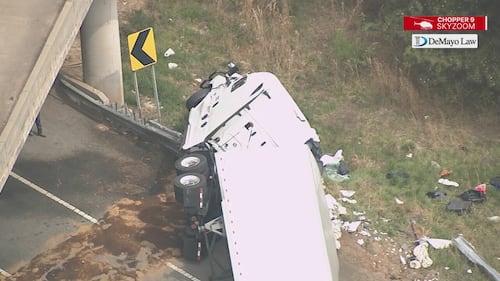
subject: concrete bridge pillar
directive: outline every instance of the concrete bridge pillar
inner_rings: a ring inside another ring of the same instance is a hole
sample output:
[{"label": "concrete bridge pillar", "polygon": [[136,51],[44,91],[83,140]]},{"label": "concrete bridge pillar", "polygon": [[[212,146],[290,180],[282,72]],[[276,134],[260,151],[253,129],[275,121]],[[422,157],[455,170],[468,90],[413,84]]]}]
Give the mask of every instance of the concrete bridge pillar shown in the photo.
[{"label": "concrete bridge pillar", "polygon": [[109,98],[111,102],[116,103],[120,106],[124,104],[123,87],[123,82],[121,56],[119,30],[117,0],[94,0],[83,23],[80,31],[82,55],[83,77],[84,82],[103,92]]}]

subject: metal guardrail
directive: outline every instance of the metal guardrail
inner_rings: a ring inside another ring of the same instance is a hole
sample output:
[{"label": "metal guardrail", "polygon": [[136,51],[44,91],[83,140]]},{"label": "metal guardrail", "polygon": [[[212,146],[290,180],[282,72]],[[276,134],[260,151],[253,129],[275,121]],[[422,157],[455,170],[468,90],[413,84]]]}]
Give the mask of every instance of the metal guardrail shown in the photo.
[{"label": "metal guardrail", "polygon": [[70,104],[82,113],[99,122],[103,122],[107,123],[115,130],[144,139],[152,143],[156,144],[172,153],[176,154],[177,156],[181,154],[181,143],[183,138],[182,134],[174,130],[164,126],[153,120],[147,120],[141,117],[134,111],[130,110],[126,107],[119,107],[115,104],[110,103],[106,96],[102,92],[79,80],[63,74],[60,74],[58,80],[62,85],[65,94],[71,102]]}]

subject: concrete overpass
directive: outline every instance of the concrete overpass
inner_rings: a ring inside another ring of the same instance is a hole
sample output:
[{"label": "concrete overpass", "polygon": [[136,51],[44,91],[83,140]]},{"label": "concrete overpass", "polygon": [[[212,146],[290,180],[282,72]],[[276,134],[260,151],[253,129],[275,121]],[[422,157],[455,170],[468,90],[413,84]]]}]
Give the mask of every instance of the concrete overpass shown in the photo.
[{"label": "concrete overpass", "polygon": [[120,104],[123,103],[121,64],[116,0],[56,0],[46,1],[16,0],[16,1],[0,1],[0,161],[0,191],[1,191],[33,125],[35,119],[41,108],[65,58],[76,36],[81,29],[84,80],[96,88],[106,93],[111,100]]}]

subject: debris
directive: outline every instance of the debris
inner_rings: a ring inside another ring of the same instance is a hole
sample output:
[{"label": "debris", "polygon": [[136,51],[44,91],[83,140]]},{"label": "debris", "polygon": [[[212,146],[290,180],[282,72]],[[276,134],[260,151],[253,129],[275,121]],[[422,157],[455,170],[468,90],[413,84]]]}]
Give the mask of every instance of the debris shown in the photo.
[{"label": "debris", "polygon": [[407,263],[406,258],[401,255],[400,256],[399,255],[401,264],[406,265]]},{"label": "debris", "polygon": [[496,222],[500,222],[500,216],[491,216],[487,218],[489,221]]},{"label": "debris", "polygon": [[470,268],[466,270],[467,273],[472,274],[472,270]]},{"label": "debris", "polygon": [[357,239],[357,244],[359,244],[361,246],[365,244],[364,240],[360,238],[361,239]]},{"label": "debris", "polygon": [[342,226],[346,231],[350,233],[355,232],[356,232],[359,227],[360,226],[362,222],[360,221],[355,221],[351,222],[344,222],[343,226]]},{"label": "debris", "polygon": [[433,263],[432,259],[429,257],[428,252],[428,246],[429,244],[425,242],[422,242],[414,248],[413,253],[414,254],[416,259],[420,264],[423,268],[427,268],[431,266]]},{"label": "debris", "polygon": [[405,156],[408,158],[412,158],[413,156],[413,154],[411,153],[409,153]]},{"label": "debris", "polygon": [[330,194],[326,194],[325,197],[328,209],[330,210],[330,213],[331,219],[336,218],[337,218],[341,215],[346,215],[347,213],[347,209],[338,203],[336,199],[331,195]]},{"label": "debris", "polygon": [[438,181],[438,183],[448,186],[458,187],[460,185],[457,182],[449,180],[444,178],[440,178]]},{"label": "debris", "polygon": [[452,245],[452,241],[447,239],[429,238],[426,237],[422,239],[424,240],[430,244],[434,249],[442,249],[447,248]]},{"label": "debris", "polygon": [[486,197],[482,192],[471,189],[472,190],[468,190],[459,195],[460,198],[465,201],[476,202],[481,203],[485,201],[486,199]]},{"label": "debris", "polygon": [[340,161],[344,159],[342,154],[344,150],[340,149],[334,154],[336,155],[332,156],[327,154],[324,154],[320,159],[320,160],[323,164],[323,166],[332,165],[337,165],[341,162]]},{"label": "debris", "polygon": [[197,78],[193,80],[197,81],[195,82],[201,83],[204,81],[200,78]]},{"label": "debris", "polygon": [[486,195],[487,187],[487,185],[485,184],[479,184],[481,185],[476,185],[478,186],[474,187],[474,190],[482,193],[485,195]]},{"label": "debris", "polygon": [[357,216],[361,216],[365,215],[365,212],[363,211],[360,212],[356,211],[352,211],[353,215]]},{"label": "debris", "polygon": [[324,166],[326,175],[332,180],[337,182],[341,182],[349,179],[349,174],[348,176],[349,171],[346,163],[342,161],[344,158],[342,154],[343,152],[341,149],[336,152],[334,156],[329,155],[325,153],[320,159]]},{"label": "debris", "polygon": [[168,57],[174,55],[175,53],[176,52],[172,49],[171,48],[167,49],[164,53],[164,57]]},{"label": "debris", "polygon": [[371,237],[370,231],[369,233],[366,229],[362,229],[362,230],[358,232],[359,234],[364,236]]},{"label": "debris", "polygon": [[469,212],[471,207],[472,203],[471,201],[455,200],[456,201],[452,201],[447,204],[447,210],[456,212],[458,214],[456,215],[461,215],[465,213],[465,212]]},{"label": "debris", "polygon": [[431,198],[434,199],[440,199],[444,198],[447,194],[447,193],[439,189],[436,190],[431,192],[427,192],[426,195]]},{"label": "debris", "polygon": [[459,236],[454,239],[453,238],[453,243],[471,262],[480,266],[496,281],[500,281],[500,273],[499,273],[492,267],[485,262],[483,258],[482,258],[476,253],[474,248],[466,239],[461,236]]},{"label": "debris", "polygon": [[178,67],[178,64],[174,63],[168,63],[167,65],[169,69],[174,69]]},{"label": "debris", "polygon": [[396,204],[400,205],[404,204],[404,201],[401,200],[396,197],[395,200]]},{"label": "debris", "polygon": [[345,197],[349,198],[353,196],[355,193],[355,191],[351,190],[341,190],[339,191],[342,196]]},{"label": "debris", "polygon": [[354,199],[351,199],[343,197],[344,198],[341,198],[342,201],[350,204],[355,204],[358,202]]},{"label": "debris", "polygon": [[441,178],[446,177],[452,174],[452,171],[447,169],[444,169],[439,172],[439,177]]}]

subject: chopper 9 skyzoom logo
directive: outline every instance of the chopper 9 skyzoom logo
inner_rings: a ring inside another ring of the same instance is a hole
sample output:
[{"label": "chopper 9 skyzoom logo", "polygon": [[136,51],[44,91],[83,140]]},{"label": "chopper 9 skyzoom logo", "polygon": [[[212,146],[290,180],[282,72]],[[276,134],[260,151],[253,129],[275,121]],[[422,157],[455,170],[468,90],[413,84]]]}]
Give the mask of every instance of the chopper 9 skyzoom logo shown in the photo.
[{"label": "chopper 9 skyzoom logo", "polygon": [[460,31],[483,31],[487,30],[487,16],[404,16],[403,22],[404,26],[404,30],[418,30],[423,31],[427,30],[432,31],[438,30],[441,31],[451,30]]}]

